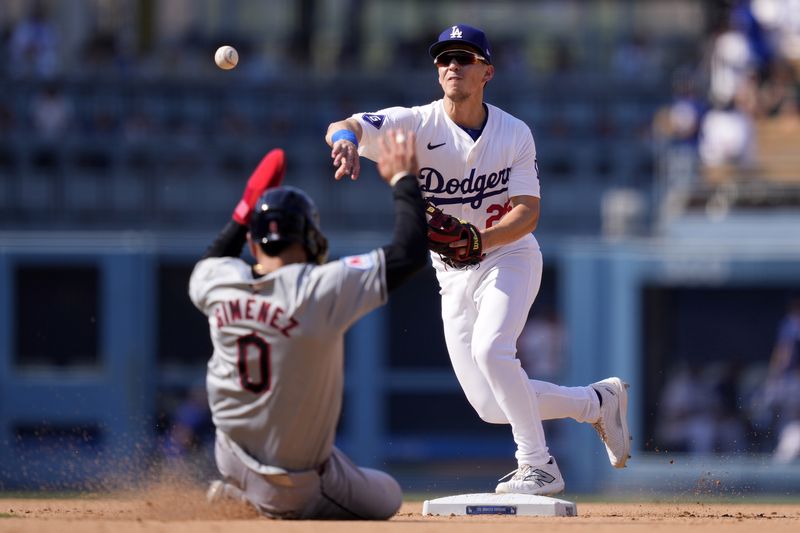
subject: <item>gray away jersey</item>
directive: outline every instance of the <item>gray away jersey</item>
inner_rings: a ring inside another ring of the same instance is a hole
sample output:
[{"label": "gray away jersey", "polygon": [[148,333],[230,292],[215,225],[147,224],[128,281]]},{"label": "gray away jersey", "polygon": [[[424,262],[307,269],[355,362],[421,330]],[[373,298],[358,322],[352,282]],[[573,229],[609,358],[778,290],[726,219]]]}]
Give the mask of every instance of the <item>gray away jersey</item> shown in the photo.
[{"label": "gray away jersey", "polygon": [[207,387],[211,411],[218,435],[232,442],[244,461],[263,473],[270,473],[272,467],[293,471],[311,469],[325,461],[331,453],[343,395],[344,367],[343,337],[346,331],[357,319],[386,302],[385,260],[381,249],[366,254],[348,257],[319,266],[310,264],[291,264],[262,277],[254,278],[249,264],[239,258],[227,257],[204,259],[197,263],[190,278],[189,294],[194,304],[208,317],[213,354],[208,364]]}]

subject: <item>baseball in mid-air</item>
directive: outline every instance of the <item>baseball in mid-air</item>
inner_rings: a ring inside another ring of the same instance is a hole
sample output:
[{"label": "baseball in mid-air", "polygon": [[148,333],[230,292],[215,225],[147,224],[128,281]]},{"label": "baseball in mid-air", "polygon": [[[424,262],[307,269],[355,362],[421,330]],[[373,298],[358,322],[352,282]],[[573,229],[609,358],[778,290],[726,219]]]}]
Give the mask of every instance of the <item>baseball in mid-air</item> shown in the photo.
[{"label": "baseball in mid-air", "polygon": [[237,51],[234,47],[227,45],[223,45],[216,50],[215,57],[215,62],[219,68],[226,70],[233,69],[238,64],[239,56]]}]

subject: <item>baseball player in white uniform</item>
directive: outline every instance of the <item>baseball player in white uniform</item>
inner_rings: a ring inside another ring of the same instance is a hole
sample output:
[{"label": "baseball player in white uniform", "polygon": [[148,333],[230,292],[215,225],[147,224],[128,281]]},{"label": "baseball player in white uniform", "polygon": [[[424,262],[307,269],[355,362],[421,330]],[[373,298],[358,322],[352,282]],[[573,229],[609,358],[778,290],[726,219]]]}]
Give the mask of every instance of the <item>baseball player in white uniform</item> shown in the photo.
[{"label": "baseball player in white uniform", "polygon": [[431,254],[440,287],[445,338],[454,371],[467,398],[483,421],[510,424],[517,449],[517,468],[510,479],[497,484],[497,493],[555,494],[563,490],[565,483],[554,458],[549,455],[541,420],[567,418],[593,424],[605,444],[611,464],[622,468],[629,456],[630,444],[626,418],[628,386],[615,376],[584,387],[564,387],[528,378],[516,357],[516,343],[538,291],[542,274],[542,255],[533,232],[539,219],[540,189],[535,146],[529,126],[509,114],[483,101],[484,88],[494,75],[489,42],[482,30],[460,23],[444,30],[430,49],[444,97],[425,106],[392,107],[369,113],[359,113],[330,125],[326,134],[338,180],[347,175],[356,180],[360,171],[359,154],[374,160],[378,154],[377,142],[386,128],[416,132],[420,167],[419,184],[424,198],[447,213],[474,225],[480,232],[477,244],[483,260],[475,265],[456,269],[436,253]]},{"label": "baseball player in white uniform", "polygon": [[[364,254],[326,263],[328,244],[319,227],[319,216],[313,201],[298,188],[279,187],[285,168],[282,150],[269,152],[253,175],[232,218],[191,273],[189,292],[192,302],[207,316],[214,351],[207,368],[207,392],[216,432],[215,459],[223,479],[211,483],[209,500],[227,497],[247,501],[268,517],[315,519],[385,519],[392,516],[402,504],[402,492],[396,481],[384,472],[355,466],[333,443],[343,395],[343,336],[357,319],[387,301],[387,294],[427,263],[426,228],[423,202],[417,184],[413,134],[383,141],[379,160],[382,176],[392,185],[395,210],[395,233],[391,244]],[[253,266],[238,257],[246,240],[256,262]]]}]

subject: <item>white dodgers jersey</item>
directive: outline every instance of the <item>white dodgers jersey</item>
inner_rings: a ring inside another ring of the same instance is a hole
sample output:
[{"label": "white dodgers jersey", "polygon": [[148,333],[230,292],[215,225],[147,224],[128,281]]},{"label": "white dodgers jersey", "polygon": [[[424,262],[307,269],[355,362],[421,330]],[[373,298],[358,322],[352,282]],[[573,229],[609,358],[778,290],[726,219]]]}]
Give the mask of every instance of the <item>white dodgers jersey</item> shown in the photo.
[{"label": "white dodgers jersey", "polygon": [[189,290],[191,300],[208,318],[213,354],[208,364],[207,385],[210,408],[217,431],[234,443],[234,450],[244,462],[293,471],[315,468],[329,457],[341,408],[344,381],[343,340],[346,330],[360,317],[387,301],[384,252],[379,249],[363,255],[348,257],[319,266],[310,264],[290,264],[262,277],[253,277],[251,266],[239,258],[225,257],[204,259],[197,263],[191,275]]},{"label": "white dodgers jersey", "polygon": [[359,147],[359,154],[373,160],[377,159],[379,148],[377,141],[389,128],[415,132],[420,169],[419,182],[422,195],[447,213],[469,222],[482,230],[496,224],[511,208],[510,198],[518,195],[541,196],[534,140],[529,127],[520,120],[494,106],[487,104],[488,118],[482,133],[476,142],[450,118],[444,110],[443,99],[427,105],[409,108],[393,107],[370,113],[361,113],[351,116],[360,122],[363,131]]}]

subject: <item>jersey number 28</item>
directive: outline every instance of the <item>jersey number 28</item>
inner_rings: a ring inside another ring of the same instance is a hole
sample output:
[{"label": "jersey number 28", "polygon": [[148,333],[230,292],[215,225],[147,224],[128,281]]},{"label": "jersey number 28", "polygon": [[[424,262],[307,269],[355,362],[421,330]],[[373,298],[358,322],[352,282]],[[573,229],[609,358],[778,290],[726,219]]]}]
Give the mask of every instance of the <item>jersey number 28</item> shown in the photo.
[{"label": "jersey number 28", "polygon": [[270,346],[265,340],[254,334],[241,337],[237,340],[238,358],[238,368],[241,386],[248,391],[259,394],[269,390],[271,382],[270,367]]},{"label": "jersey number 28", "polygon": [[487,218],[485,227],[488,229],[497,222],[499,222],[502,217],[512,209],[511,201],[510,200],[503,204],[493,204],[489,206],[486,211],[487,213],[493,215]]}]

